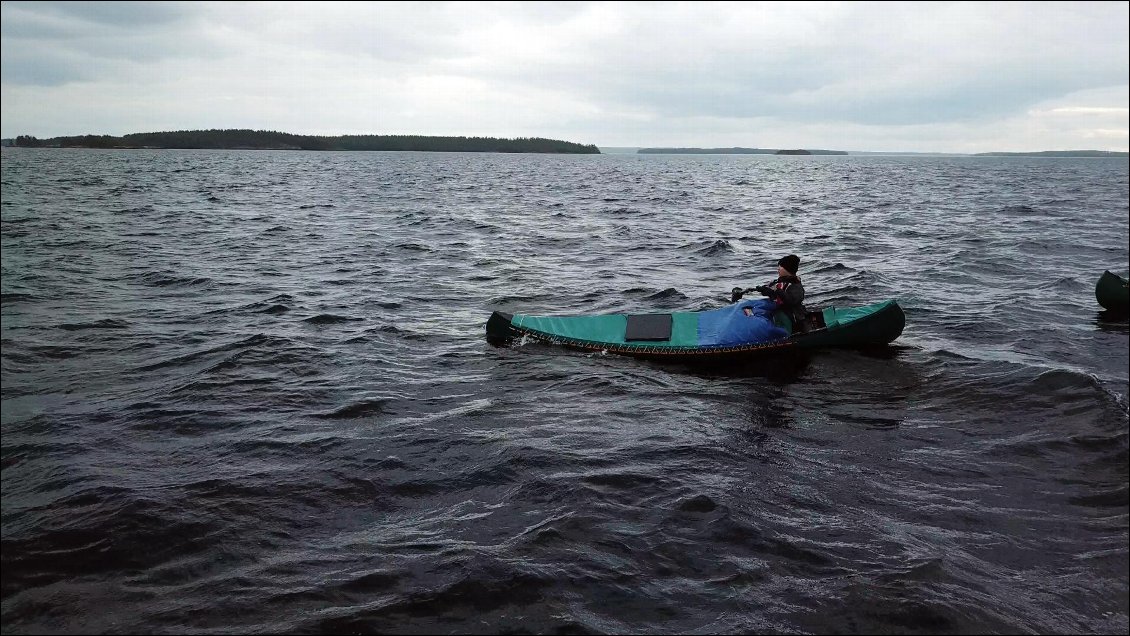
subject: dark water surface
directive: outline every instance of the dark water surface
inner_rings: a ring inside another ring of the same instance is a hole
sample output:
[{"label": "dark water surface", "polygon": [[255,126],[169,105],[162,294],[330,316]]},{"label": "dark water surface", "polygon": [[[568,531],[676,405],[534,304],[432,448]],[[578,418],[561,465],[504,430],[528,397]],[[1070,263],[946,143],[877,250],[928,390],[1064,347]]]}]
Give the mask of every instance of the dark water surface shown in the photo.
[{"label": "dark water surface", "polygon": [[[4,148],[2,167],[2,620],[4,632],[735,633],[1126,633],[1128,622],[1128,321],[1099,312],[1093,287],[1105,268],[1125,276],[1128,265],[1128,163],[1123,159],[705,156],[38,150]],[[483,336],[492,309],[531,314],[697,310],[720,306],[733,285],[753,286],[773,278],[778,257],[799,253],[810,307],[900,300],[908,315],[905,334],[886,352],[831,351],[740,372],[683,369],[537,344],[494,349]]]}]

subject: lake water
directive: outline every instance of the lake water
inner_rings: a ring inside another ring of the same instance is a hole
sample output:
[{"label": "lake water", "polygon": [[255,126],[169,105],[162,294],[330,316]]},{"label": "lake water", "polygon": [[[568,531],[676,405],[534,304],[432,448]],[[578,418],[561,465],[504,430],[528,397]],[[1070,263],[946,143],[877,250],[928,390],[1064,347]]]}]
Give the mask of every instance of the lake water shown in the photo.
[{"label": "lake water", "polygon": [[[1104,270],[1127,274],[1130,215],[1127,159],[834,156],[539,155],[232,151],[113,151],[4,148],[2,158],[2,621],[4,633],[736,633],[1125,633],[1129,626],[1128,321],[1101,312],[1093,288]],[[718,308],[734,287],[772,280],[778,257],[798,253],[810,308],[899,300],[908,318],[903,336],[882,352],[828,351],[739,373],[683,368],[538,344],[499,348],[485,342],[485,321],[494,309],[523,314],[647,313]]]}]

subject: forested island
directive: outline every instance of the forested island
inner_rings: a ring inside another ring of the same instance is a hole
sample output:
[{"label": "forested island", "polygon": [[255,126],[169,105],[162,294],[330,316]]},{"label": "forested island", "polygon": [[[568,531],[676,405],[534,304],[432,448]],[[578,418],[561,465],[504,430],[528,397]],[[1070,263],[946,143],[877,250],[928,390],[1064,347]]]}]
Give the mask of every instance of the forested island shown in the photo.
[{"label": "forested island", "polygon": [[997,152],[977,153],[973,156],[994,156],[999,157],[1004,156],[1027,157],[1125,157],[1130,156],[1128,152],[1090,150],[1075,150],[1071,151],[1049,151],[1027,152]]},{"label": "forested island", "polygon": [[826,150],[818,149],[772,149],[732,147],[730,148],[641,148],[637,150],[637,154],[760,154],[783,155],[848,155],[847,151]]},{"label": "forested island", "polygon": [[19,147],[138,149],[240,149],[273,150],[362,151],[428,151],[453,152],[545,153],[601,154],[597,146],[543,138],[513,138],[421,136],[411,135],[365,135],[321,136],[297,135],[273,131],[259,131],[243,129],[221,130],[207,130],[137,133],[120,136],[98,135],[65,136],[41,140],[29,135],[16,136],[11,145]]}]

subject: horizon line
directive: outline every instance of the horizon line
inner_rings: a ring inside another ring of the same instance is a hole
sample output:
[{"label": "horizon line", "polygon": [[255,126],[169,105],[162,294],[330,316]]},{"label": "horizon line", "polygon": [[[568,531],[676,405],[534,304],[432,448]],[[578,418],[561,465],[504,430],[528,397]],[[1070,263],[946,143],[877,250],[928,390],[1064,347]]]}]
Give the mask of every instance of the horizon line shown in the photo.
[{"label": "horizon line", "polygon": [[[724,150],[798,150],[866,154],[920,154],[965,156],[1000,153],[1015,154],[1056,153],[1085,153],[1130,154],[1130,148],[1117,150],[1072,148],[1062,149],[966,151],[912,150],[839,150],[827,147],[799,147],[765,148],[757,146],[677,146],[655,145],[619,145],[578,142],[549,137],[525,136],[500,137],[477,135],[451,135],[356,133],[331,135],[321,134],[290,133],[276,130],[245,128],[200,128],[134,133],[125,133],[120,135],[85,133],[73,135],[57,135],[42,138],[43,141],[59,138],[72,137],[124,137],[134,135],[161,134],[193,132],[227,132],[244,131],[272,133],[301,137],[419,137],[511,140],[531,140],[540,139],[601,148],[616,149]],[[19,137],[29,137],[40,139],[34,135],[23,134],[9,137],[0,136],[1,142],[13,142]],[[716,153],[703,152],[697,154],[742,154],[720,152]]]},{"label": "horizon line", "polygon": [[[661,149],[684,150],[725,150],[730,149],[761,150],[800,149],[811,151],[815,150],[856,153],[895,154],[935,154],[958,155],[970,155],[990,153],[1011,153],[1020,154],[1060,152],[1079,152],[1125,154],[1130,154],[1130,149],[1116,150],[1074,148],[1064,149],[1020,150],[962,151],[910,150],[840,150],[824,147],[817,148],[801,147],[775,148],[761,147],[727,146],[638,146],[604,145],[597,143],[597,148],[622,149]],[[719,152],[701,154],[736,154]]]}]

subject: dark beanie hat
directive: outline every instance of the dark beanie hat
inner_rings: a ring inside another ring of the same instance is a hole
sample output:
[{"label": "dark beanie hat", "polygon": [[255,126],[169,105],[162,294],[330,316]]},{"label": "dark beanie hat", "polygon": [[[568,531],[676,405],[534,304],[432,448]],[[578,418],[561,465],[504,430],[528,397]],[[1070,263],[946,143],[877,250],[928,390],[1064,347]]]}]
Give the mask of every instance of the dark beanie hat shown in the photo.
[{"label": "dark beanie hat", "polygon": [[799,268],[800,260],[798,256],[790,254],[790,255],[784,257],[779,260],[778,265],[784,268],[795,276]]}]

